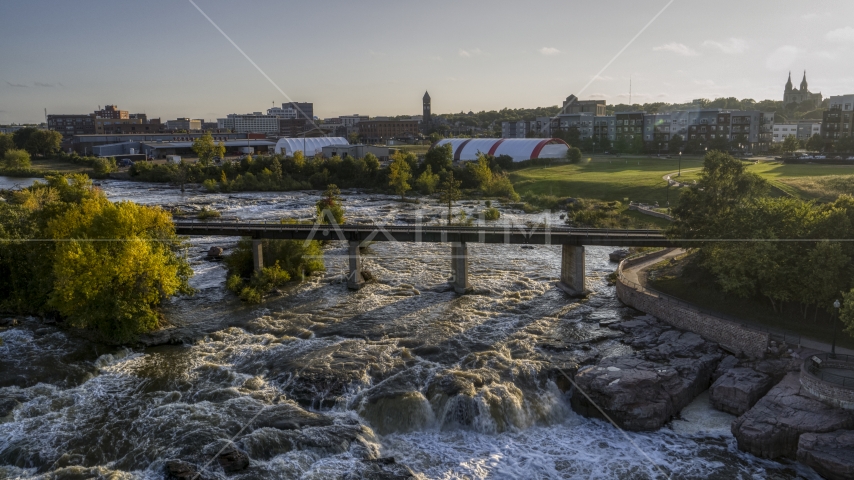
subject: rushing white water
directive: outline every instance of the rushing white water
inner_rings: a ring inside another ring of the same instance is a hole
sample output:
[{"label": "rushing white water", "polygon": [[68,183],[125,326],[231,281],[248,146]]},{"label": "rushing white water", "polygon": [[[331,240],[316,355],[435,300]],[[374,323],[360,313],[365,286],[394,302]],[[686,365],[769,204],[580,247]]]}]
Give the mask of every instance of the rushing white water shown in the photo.
[{"label": "rushing white water", "polygon": [[[0,419],[0,478],[163,478],[165,460],[176,458],[203,463],[232,435],[252,459],[249,469],[229,476],[212,464],[204,471],[207,478],[342,478],[349,472],[365,470],[365,452],[393,457],[423,478],[817,478],[811,470],[798,464],[764,461],[738,450],[729,431],[731,416],[712,410],[703,394],[666,428],[650,433],[625,433],[607,423],[575,415],[559,385],[559,368],[570,368],[591,355],[616,355],[631,352],[604,323],[639,314],[621,305],[603,278],[614,269],[604,248],[588,248],[587,270],[594,295],[583,303],[569,299],[555,288],[561,255],[557,246],[537,246],[471,245],[471,280],[476,293],[460,297],[448,289],[448,245],[372,244],[364,263],[379,281],[355,293],[341,282],[347,267],[343,246],[332,243],[325,249],[327,271],[288,287],[284,296],[257,307],[245,306],[224,290],[224,266],[202,260],[210,245],[231,247],[238,239],[196,238],[188,254],[195,272],[196,297],[174,299],[167,307],[167,320],[185,332],[189,343],[137,349],[105,349],[33,320],[0,333],[0,405],[15,403],[8,416]],[[104,181],[100,186],[114,199],[195,209],[205,204],[242,219],[310,218],[315,198],[309,193],[249,193],[212,195],[141,183]],[[401,204],[389,196],[346,193],[346,209],[350,221],[402,223],[419,216],[434,222],[445,210],[434,202],[419,205]],[[258,423],[272,407],[299,408],[321,413],[326,423],[294,431]],[[557,214],[527,215],[502,207],[502,222],[560,222]],[[473,201],[463,204],[472,214],[480,209]]]}]

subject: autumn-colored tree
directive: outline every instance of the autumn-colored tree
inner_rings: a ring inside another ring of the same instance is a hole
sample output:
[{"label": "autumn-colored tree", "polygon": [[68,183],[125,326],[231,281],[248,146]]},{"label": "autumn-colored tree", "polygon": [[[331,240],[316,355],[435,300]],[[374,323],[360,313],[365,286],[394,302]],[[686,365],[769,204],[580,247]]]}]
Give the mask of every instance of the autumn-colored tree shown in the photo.
[{"label": "autumn-colored tree", "polygon": [[340,196],[340,189],[334,184],[329,184],[320,199],[316,203],[316,208],[317,218],[320,223],[330,223],[329,215],[331,215],[337,225],[342,225],[345,221],[345,214],[343,206],[341,204],[342,200]]},{"label": "autumn-colored tree", "polygon": [[[192,273],[190,266],[177,252],[184,246],[175,233],[170,214],[157,207],[140,206],[131,202],[111,202],[83,175],[52,177],[14,195],[8,205],[0,203],[0,235],[21,240],[7,245],[0,256],[0,307],[24,313],[55,312],[65,319],[66,325],[98,332],[103,339],[114,342],[127,342],[137,335],[157,328],[160,324],[158,306],[171,295],[192,293],[188,280]],[[27,238],[53,239],[53,242],[25,242]]]},{"label": "autumn-colored tree", "polygon": [[392,156],[392,161],[389,167],[389,185],[393,187],[396,194],[401,195],[401,199],[405,198],[405,193],[412,188],[411,187],[408,182],[411,177],[411,168],[404,154],[397,152]]}]

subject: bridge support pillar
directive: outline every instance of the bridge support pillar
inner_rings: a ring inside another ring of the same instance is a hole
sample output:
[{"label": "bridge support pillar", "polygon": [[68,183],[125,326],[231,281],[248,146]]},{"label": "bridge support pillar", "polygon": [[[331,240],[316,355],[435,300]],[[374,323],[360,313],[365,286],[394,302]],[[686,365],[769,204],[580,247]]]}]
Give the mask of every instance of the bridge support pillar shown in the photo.
[{"label": "bridge support pillar", "polygon": [[452,276],[451,283],[456,293],[460,294],[464,294],[471,290],[468,278],[468,264],[467,245],[464,243],[451,243],[451,254]]},{"label": "bridge support pillar", "polygon": [[362,275],[362,263],[360,251],[360,241],[348,241],[349,271],[347,278],[347,285],[350,290],[359,290],[365,285],[365,281]]},{"label": "bridge support pillar", "polygon": [[264,267],[263,260],[263,240],[253,239],[252,244],[253,266],[255,271],[257,272],[261,271]]},{"label": "bridge support pillar", "polygon": [[583,246],[563,245],[562,248],[561,269],[560,280],[556,286],[571,296],[585,296],[590,293],[586,288],[585,283],[585,252]]}]

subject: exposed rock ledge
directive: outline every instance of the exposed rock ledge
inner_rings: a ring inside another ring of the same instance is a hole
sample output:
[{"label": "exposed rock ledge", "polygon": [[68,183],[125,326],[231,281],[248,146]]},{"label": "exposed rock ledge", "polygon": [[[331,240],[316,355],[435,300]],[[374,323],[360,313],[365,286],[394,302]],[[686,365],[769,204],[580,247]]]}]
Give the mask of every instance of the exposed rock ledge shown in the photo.
[{"label": "exposed rock ledge", "polygon": [[660,428],[674,417],[698,395],[709,387],[713,374],[723,355],[716,344],[705,340],[697,334],[677,330],[651,317],[644,317],[614,324],[608,327],[630,334],[623,340],[637,350],[631,355],[605,358],[598,365],[581,368],[575,376],[575,383],[582,392],[574,391],[571,399],[572,409],[586,416],[603,417],[596,404],[622,428],[629,430],[652,430]]},{"label": "exposed rock ledge", "polygon": [[772,459],[780,457],[795,458],[798,447],[799,437],[805,433],[825,433],[854,427],[854,414],[845,410],[829,406],[802,393],[798,373],[790,373],[774,387],[748,411],[733,422],[731,429],[738,442],[739,448],[760,457]]},{"label": "exposed rock ledge", "polygon": [[824,477],[830,480],[842,480],[854,478],[854,430],[838,430],[833,432],[821,434],[815,433],[805,433],[801,435],[798,444],[797,459],[802,463],[811,467]]}]

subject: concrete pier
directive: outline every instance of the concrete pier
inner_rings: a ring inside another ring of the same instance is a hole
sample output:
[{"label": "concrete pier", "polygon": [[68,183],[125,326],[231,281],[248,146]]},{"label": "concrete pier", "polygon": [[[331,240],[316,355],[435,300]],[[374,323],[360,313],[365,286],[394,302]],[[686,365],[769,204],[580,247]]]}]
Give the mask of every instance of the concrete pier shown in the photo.
[{"label": "concrete pier", "polygon": [[467,247],[466,243],[451,243],[451,254],[452,276],[451,283],[456,293],[461,294],[467,293],[471,288],[468,278],[468,262]]},{"label": "concrete pier", "polygon": [[263,260],[263,249],[262,245],[264,240],[257,239],[253,239],[252,244],[253,263],[254,269],[257,272],[261,271],[264,267]]},{"label": "concrete pier", "polygon": [[365,281],[362,275],[362,264],[360,252],[360,241],[349,241],[348,244],[349,266],[349,273],[347,277],[347,285],[350,290],[359,290],[365,285]]},{"label": "concrete pier", "polygon": [[571,296],[585,296],[591,292],[585,288],[585,252],[583,246],[563,245],[562,248],[561,269],[560,280],[556,286]]}]

